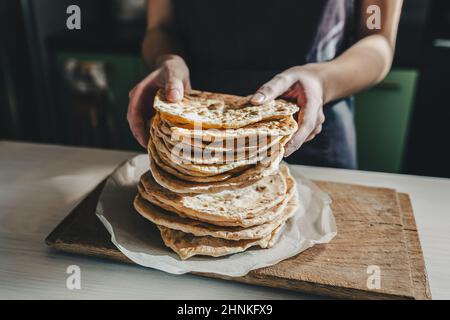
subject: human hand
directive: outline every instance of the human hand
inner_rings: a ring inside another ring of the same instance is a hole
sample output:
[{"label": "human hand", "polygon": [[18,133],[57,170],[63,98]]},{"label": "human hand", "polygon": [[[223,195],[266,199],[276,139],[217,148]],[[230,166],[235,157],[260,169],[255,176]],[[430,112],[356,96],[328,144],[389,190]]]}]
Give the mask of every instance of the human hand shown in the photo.
[{"label": "human hand", "polygon": [[149,132],[146,124],[151,114],[152,108],[152,104],[155,94],[158,89],[164,89],[166,97],[170,102],[177,102],[182,100],[185,90],[191,90],[189,74],[189,70],[185,62],[180,56],[172,55],[168,55],[162,57],[158,63],[158,68],[152,72],[132,89],[129,94],[129,102],[127,115],[127,119],[131,130],[134,136],[141,146],[147,148],[149,136]]},{"label": "human hand", "polygon": [[320,73],[313,65],[304,65],[291,68],[277,75],[271,80],[262,86],[251,98],[251,102],[256,105],[275,99],[279,97],[289,100],[294,100],[301,109],[298,120],[299,124],[299,128],[287,145],[286,147],[285,156],[288,157],[302,146],[302,144],[311,140],[322,131],[322,125],[326,119],[323,111],[324,91],[324,87],[323,82],[319,75]]}]

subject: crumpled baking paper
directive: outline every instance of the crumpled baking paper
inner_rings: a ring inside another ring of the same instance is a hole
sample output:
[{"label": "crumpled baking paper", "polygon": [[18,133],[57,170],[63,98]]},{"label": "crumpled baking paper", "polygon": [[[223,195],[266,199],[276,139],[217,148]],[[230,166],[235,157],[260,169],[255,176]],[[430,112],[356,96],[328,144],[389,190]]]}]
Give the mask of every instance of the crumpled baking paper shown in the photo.
[{"label": "crumpled baking paper", "polygon": [[133,201],[137,191],[137,186],[140,177],[149,167],[148,155],[138,155],[122,165],[109,177],[98,202],[96,213],[99,218],[111,235],[111,240],[122,253],[137,264],[175,274],[182,274],[190,272],[211,273],[234,277],[243,276],[252,270],[273,265],[283,260],[296,255],[316,244],[329,243],[337,233],[335,220],[330,205],[332,199],[300,174],[298,166],[290,166],[291,173],[296,179],[301,206],[296,213],[287,223],[276,245],[269,249],[252,248],[244,252],[217,258],[196,256],[184,261],[179,258],[177,254],[163,244],[159,231],[154,224],[139,215],[133,207]]}]

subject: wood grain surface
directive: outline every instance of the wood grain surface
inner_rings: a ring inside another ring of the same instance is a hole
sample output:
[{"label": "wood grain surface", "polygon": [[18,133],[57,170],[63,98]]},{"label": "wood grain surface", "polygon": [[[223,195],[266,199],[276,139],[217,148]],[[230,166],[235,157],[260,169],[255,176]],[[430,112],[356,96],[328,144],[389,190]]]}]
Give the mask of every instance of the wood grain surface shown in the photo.
[{"label": "wood grain surface", "polygon": [[400,206],[403,213],[403,227],[406,243],[406,247],[408,252],[413,286],[414,296],[416,299],[427,300],[432,298],[425,266],[425,263],[415,220],[409,196],[405,194],[399,194]]},{"label": "wood grain surface", "polygon": [[[398,194],[395,190],[326,182],[315,182],[319,187],[330,195],[333,201],[332,208],[336,218],[338,234],[331,243],[314,247],[296,256],[271,267],[255,270],[243,277],[233,278],[207,274],[200,275],[253,284],[286,289],[340,298],[357,299],[430,299],[431,297],[420,244],[408,195]],[[47,244],[56,249],[68,252],[102,257],[130,263],[128,259],[117,250],[110,240],[110,236],[94,213],[96,204],[103,185],[101,183],[46,239]],[[381,288],[377,290],[368,290],[367,283],[369,275],[367,271],[369,266],[379,266],[381,274]]]}]

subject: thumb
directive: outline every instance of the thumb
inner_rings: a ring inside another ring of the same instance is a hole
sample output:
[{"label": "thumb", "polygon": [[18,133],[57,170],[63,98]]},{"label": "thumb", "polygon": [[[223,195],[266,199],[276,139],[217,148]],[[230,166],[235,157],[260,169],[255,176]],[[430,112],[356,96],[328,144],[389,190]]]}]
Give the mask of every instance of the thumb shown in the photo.
[{"label": "thumb", "polygon": [[292,77],[289,72],[284,72],[279,74],[272,79],[261,87],[253,96],[250,101],[252,103],[258,105],[275,99],[285,93],[291,87],[294,82]]},{"label": "thumb", "polygon": [[181,101],[184,95],[184,88],[183,81],[175,76],[171,76],[167,81],[165,85],[165,95],[169,102],[177,102]]}]

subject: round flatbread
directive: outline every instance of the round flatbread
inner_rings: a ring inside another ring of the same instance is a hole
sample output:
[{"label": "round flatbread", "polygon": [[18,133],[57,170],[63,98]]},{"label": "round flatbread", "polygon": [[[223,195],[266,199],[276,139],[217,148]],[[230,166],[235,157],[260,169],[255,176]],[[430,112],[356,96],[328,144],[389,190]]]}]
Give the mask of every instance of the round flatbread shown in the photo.
[{"label": "round flatbread", "polygon": [[194,172],[186,169],[173,163],[170,159],[160,157],[160,154],[153,143],[152,139],[149,139],[148,148],[149,155],[151,162],[155,163],[157,167],[179,179],[191,182],[206,183],[212,183],[216,182],[225,181],[237,176],[240,173],[250,168],[252,166],[244,166],[234,169],[222,174],[214,175],[209,175],[202,173]]},{"label": "round flatbread", "polygon": [[269,236],[277,227],[281,225],[294,214],[294,212],[285,210],[289,199],[283,200],[282,205],[278,205],[268,210],[275,210],[280,213],[272,220],[264,224],[247,227],[236,227],[218,226],[193,219],[181,217],[178,215],[163,209],[145,200],[141,195],[137,195],[134,201],[134,207],[143,217],[154,223],[171,229],[180,231],[198,236],[209,236],[231,240],[237,240],[260,239]]},{"label": "round flatbread", "polygon": [[[280,149],[280,145],[283,146],[290,140],[292,136],[276,137],[266,139],[267,137],[246,140],[247,146],[235,150],[231,147],[228,147],[232,152],[219,152],[217,148],[210,149],[208,148],[203,148],[196,142],[192,145],[180,142],[176,143],[163,133],[158,130],[160,127],[159,116],[155,115],[151,121],[150,132],[154,147],[159,154],[158,156],[166,165],[174,167],[174,164],[188,171],[178,170],[186,174],[196,176],[210,176],[212,171],[224,171],[231,166],[237,168],[241,166],[254,164],[270,156],[272,152]],[[185,163],[194,165],[192,166],[183,166]],[[220,167],[214,170],[214,165]],[[213,176],[219,173],[212,172]],[[206,173],[202,171],[206,169]]]},{"label": "round flatbread", "polygon": [[[197,237],[193,235],[176,230],[169,229],[163,226],[157,226],[160,231],[161,237],[165,245],[173,250],[183,261],[197,255],[206,256],[219,257],[233,254],[245,251],[249,248],[258,245],[262,248],[268,248],[269,243],[272,238],[272,235],[263,239],[251,240],[242,240],[236,241],[217,238],[207,236],[201,237]],[[281,228],[278,228],[273,235],[275,238]]]},{"label": "round flatbread", "polygon": [[182,158],[183,154],[185,157],[188,152],[185,150],[174,150],[174,152],[169,151],[162,140],[160,139],[152,135],[149,144],[151,149],[155,149],[159,157],[166,165],[174,167],[175,165],[177,170],[185,174],[193,176],[217,176],[228,172],[237,170],[241,167],[252,165],[262,162],[270,162],[277,158],[279,154],[284,147],[282,144],[278,144],[267,150],[265,150],[256,156],[248,159],[243,159],[232,162],[209,164],[202,164],[194,163],[189,160]]},{"label": "round flatbread", "polygon": [[161,113],[162,118],[174,123],[185,126],[189,126],[200,125],[204,128],[239,128],[266,120],[277,119],[290,116],[299,111],[299,108],[295,104],[282,100],[273,100],[258,106],[252,105],[249,101],[249,97],[242,97],[224,94],[197,91],[193,90],[184,94],[182,101],[175,103],[168,102],[166,98],[163,90],[159,90],[156,95],[154,102],[154,108]]},{"label": "round flatbread", "polygon": [[176,212],[180,212],[184,215],[197,219],[203,219],[211,221],[219,220],[232,221],[240,221],[244,219],[252,218],[264,211],[275,206],[285,198],[287,191],[287,184],[288,170],[285,165],[280,172],[271,176],[265,177],[251,185],[240,189],[225,190],[217,193],[199,194],[191,195],[174,193],[160,186],[152,177],[147,175],[142,178],[142,183],[146,192],[140,192],[141,196],[153,203],[155,198],[169,206],[175,208]]},{"label": "round flatbread", "polygon": [[280,153],[279,158],[269,164],[260,163],[247,169],[240,174],[229,179],[222,181],[213,182],[209,183],[185,181],[170,174],[160,168],[151,156],[149,157],[150,163],[150,171],[143,175],[151,174],[157,183],[167,189],[177,193],[192,193],[196,194],[203,193],[213,193],[225,190],[244,187],[249,185],[262,178],[273,174],[278,171],[279,165],[282,159],[282,154]]},{"label": "round flatbread", "polygon": [[[235,219],[228,217],[228,219],[224,219],[224,217],[211,215],[207,215],[184,208],[180,208],[180,206],[172,206],[170,201],[165,200],[159,193],[150,193],[149,189],[145,189],[148,183],[143,175],[141,180],[140,195],[148,201],[165,210],[176,214],[181,217],[194,219],[200,221],[219,226],[230,226],[228,227],[238,226],[246,228],[271,222],[279,216],[280,212],[286,204],[296,192],[296,183],[292,176],[288,175],[286,178],[287,190],[286,194],[283,198],[283,200],[274,206],[258,214],[250,216],[249,218],[243,219]],[[178,199],[175,196],[172,200]]]},{"label": "round flatbread", "polygon": [[[175,141],[157,129],[154,131],[157,137],[160,138],[169,152],[186,161],[197,164],[203,164],[226,163],[253,158],[262,152],[265,152],[278,143],[285,144],[285,141],[290,140],[289,136],[270,137],[264,141],[253,140],[251,141],[247,140],[245,146],[236,148],[233,144],[233,140],[230,140],[229,146],[226,146],[225,140],[209,143],[198,141],[193,141],[192,143],[185,141]],[[187,151],[182,153],[181,150]]]},{"label": "round flatbread", "polygon": [[[170,229],[163,226],[158,226],[164,243],[168,247],[178,254],[181,259],[185,260],[196,255],[218,257],[242,252],[253,246],[259,246],[264,249],[273,247],[278,240],[286,223],[285,221],[279,226],[273,230],[271,234],[264,238],[258,239],[234,240],[230,240],[208,236],[197,236],[177,230]],[[294,215],[299,205],[293,201],[288,204],[285,209],[287,217]]]},{"label": "round flatbread", "polygon": [[[179,156],[183,155],[185,150],[177,150],[178,152],[173,152],[169,151],[163,141],[156,136],[154,124],[152,125],[150,131],[150,138],[148,144],[148,150],[160,167],[166,168],[172,168],[165,171],[172,173],[174,170],[186,176],[188,181],[201,181],[206,182],[223,181],[238,173],[242,172],[250,166],[259,162],[272,160],[271,154],[273,151],[271,150],[268,156],[259,158],[254,160],[243,160],[236,162],[225,164],[219,164],[201,165],[205,168],[198,168],[198,166]],[[181,179],[180,175],[174,174]],[[206,180],[202,178],[207,176]],[[202,177],[200,178],[192,178],[194,177]]]}]

